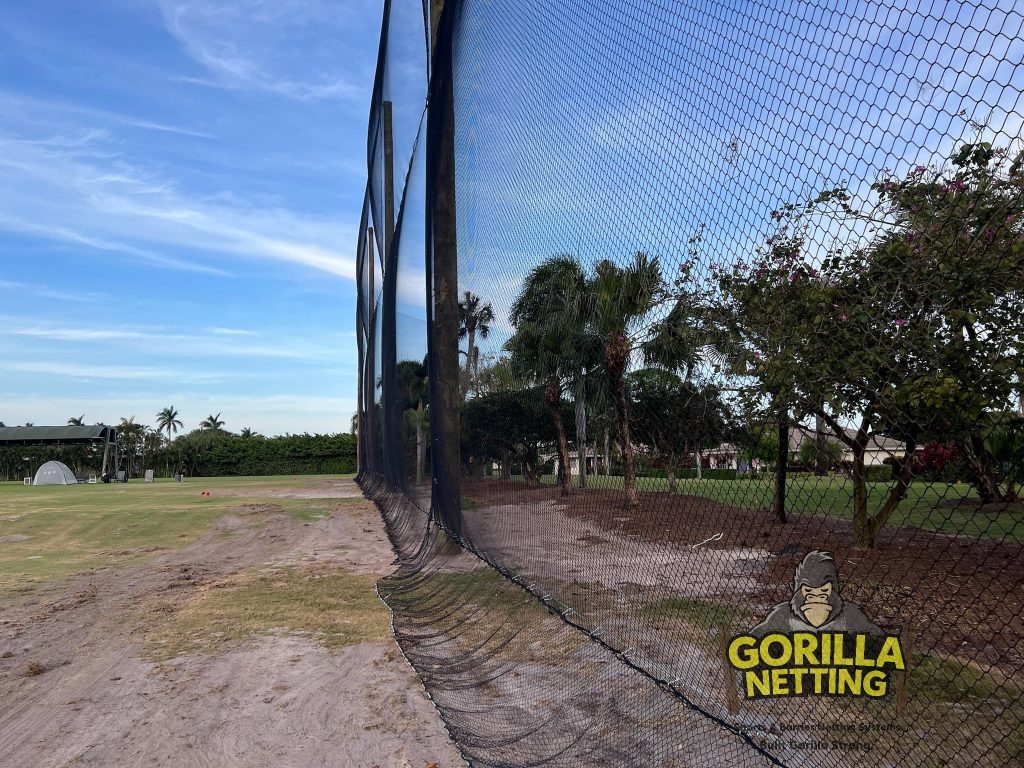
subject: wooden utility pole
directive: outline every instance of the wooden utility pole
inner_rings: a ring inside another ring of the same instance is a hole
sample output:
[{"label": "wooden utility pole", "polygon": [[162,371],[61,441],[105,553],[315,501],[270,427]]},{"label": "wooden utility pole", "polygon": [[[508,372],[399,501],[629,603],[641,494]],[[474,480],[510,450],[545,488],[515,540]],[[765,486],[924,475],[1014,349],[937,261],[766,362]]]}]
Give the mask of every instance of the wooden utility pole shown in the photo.
[{"label": "wooden utility pole", "polygon": [[[433,490],[432,495],[432,512],[456,537],[461,536],[460,375],[458,341],[459,319],[455,171],[455,131],[450,34],[440,26],[445,0],[430,0],[431,51],[430,100],[428,109],[427,210],[430,267],[428,271],[431,320],[429,351],[431,357]],[[438,40],[443,32],[446,40]]]}]

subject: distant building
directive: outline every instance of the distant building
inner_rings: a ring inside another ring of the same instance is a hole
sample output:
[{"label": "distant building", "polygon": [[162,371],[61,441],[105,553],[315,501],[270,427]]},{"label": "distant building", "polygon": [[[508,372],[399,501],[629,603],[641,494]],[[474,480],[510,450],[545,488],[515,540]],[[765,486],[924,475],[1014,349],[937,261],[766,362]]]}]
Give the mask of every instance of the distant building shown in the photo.
[{"label": "distant building", "polygon": [[[869,438],[865,451],[864,458],[865,466],[877,466],[882,464],[888,459],[903,459],[906,454],[906,447],[905,443],[880,434],[872,434]],[[806,441],[814,442],[817,437],[816,430],[802,425],[796,425],[789,430],[789,445],[790,459],[794,460],[798,457],[802,447]],[[846,462],[853,462],[853,451],[836,436],[832,430],[827,430],[824,434],[826,442],[840,445],[843,451],[839,461]],[[846,435],[851,439],[856,438],[856,429],[846,428]]]}]

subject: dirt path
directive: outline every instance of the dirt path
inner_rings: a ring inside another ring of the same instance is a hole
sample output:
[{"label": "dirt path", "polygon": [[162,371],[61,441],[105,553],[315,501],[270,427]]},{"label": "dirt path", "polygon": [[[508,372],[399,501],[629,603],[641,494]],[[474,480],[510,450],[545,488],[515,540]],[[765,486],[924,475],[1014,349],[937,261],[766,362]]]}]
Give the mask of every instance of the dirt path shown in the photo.
[{"label": "dirt path", "polygon": [[[348,480],[327,486],[312,479],[309,488],[294,492],[298,498],[314,499],[328,515],[315,522],[301,522],[270,504],[241,504],[235,513],[218,519],[196,544],[137,566],[99,570],[76,577],[43,598],[22,600],[0,611],[0,764],[3,768],[85,766],[199,766],[421,768],[436,763],[439,768],[464,765],[418,681],[385,630],[366,641],[328,650],[308,633],[282,632],[225,644],[215,653],[185,652],[160,661],[152,636],[154,628],[246,573],[298,568],[311,575],[351,574],[380,575],[390,571],[393,557],[377,512]],[[261,493],[261,497],[286,497],[287,492]]]}]

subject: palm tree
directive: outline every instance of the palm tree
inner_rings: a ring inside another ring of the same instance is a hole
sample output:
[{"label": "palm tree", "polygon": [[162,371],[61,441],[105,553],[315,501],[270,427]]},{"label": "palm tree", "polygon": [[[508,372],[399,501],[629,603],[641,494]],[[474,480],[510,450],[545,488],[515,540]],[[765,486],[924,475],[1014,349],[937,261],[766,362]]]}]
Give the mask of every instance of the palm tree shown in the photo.
[{"label": "palm tree", "polygon": [[179,414],[173,405],[163,409],[157,414],[157,424],[156,428],[158,432],[166,432],[168,445],[172,440],[172,433],[176,433],[179,428],[183,427],[183,423],[178,418]]},{"label": "palm tree", "polygon": [[220,419],[220,412],[215,415],[209,415],[207,418],[200,422],[200,429],[219,433],[226,422]]},{"label": "palm tree", "polygon": [[580,368],[580,350],[587,346],[584,338],[587,331],[587,279],[581,264],[575,257],[564,255],[549,258],[536,267],[527,277],[513,304],[510,318],[517,331],[505,346],[511,354],[511,365],[518,373],[543,385],[545,401],[553,420],[557,437],[558,465],[558,481],[562,495],[570,493],[570,469],[566,433],[561,411],[561,398],[564,382],[575,377]]},{"label": "palm tree", "polygon": [[[589,285],[592,303],[592,324],[603,345],[604,367],[615,412],[623,464],[625,500],[628,507],[638,506],[633,450],[629,430],[629,412],[625,387],[625,373],[636,344],[634,336],[640,323],[667,294],[658,258],[638,251],[629,265],[621,268],[608,260],[600,261],[595,268],[595,276]],[[654,350],[645,350],[645,357],[654,357]]]},{"label": "palm tree", "polygon": [[240,431],[239,436],[243,438],[250,438],[257,437],[260,435],[249,427],[245,427]]},{"label": "palm tree", "polygon": [[67,426],[84,426],[84,413],[80,417],[72,417],[67,420]]},{"label": "palm tree", "polygon": [[466,367],[464,375],[463,398],[467,395],[471,385],[475,386],[479,351],[476,346],[476,337],[479,333],[480,339],[487,339],[490,331],[490,324],[496,319],[491,303],[481,304],[481,298],[469,291],[464,291],[464,297],[459,303],[459,311],[460,327],[458,336],[460,340],[464,338],[468,338]]}]

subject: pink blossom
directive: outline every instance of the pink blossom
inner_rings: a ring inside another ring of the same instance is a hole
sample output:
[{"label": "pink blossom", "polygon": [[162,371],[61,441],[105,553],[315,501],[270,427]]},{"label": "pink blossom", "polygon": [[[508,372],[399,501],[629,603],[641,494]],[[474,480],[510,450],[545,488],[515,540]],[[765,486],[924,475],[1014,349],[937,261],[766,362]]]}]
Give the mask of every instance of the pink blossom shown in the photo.
[{"label": "pink blossom", "polygon": [[900,328],[904,327],[907,323],[907,319],[898,319],[896,320],[895,321],[895,325]]}]

